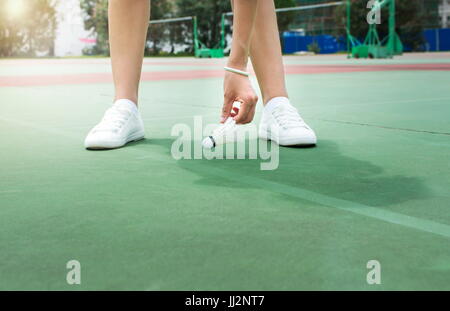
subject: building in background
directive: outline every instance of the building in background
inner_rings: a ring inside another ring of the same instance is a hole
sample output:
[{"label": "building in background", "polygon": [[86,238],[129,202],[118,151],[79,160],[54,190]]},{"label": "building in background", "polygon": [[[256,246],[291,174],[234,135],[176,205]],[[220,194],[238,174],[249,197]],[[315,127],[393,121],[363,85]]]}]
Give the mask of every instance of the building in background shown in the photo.
[{"label": "building in background", "polygon": [[56,56],[62,57],[63,56],[79,56],[83,55],[83,49],[93,46],[96,42],[90,31],[85,31],[79,0],[65,0],[63,1],[58,1],[56,8],[57,10],[57,14],[58,24],[56,32],[54,52]]}]

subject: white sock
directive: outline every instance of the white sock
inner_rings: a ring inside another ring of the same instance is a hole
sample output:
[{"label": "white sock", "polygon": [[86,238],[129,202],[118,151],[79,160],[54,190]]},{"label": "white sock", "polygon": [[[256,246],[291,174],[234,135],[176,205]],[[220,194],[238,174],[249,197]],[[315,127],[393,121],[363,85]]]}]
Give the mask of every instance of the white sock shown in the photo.
[{"label": "white sock", "polygon": [[114,102],[114,105],[122,106],[126,108],[127,109],[131,110],[132,112],[136,114],[138,113],[138,109],[136,104],[132,101],[127,99],[119,99]]},{"label": "white sock", "polygon": [[273,110],[281,105],[290,105],[290,102],[288,98],[286,97],[274,97],[268,101],[264,108],[264,112],[269,113],[271,113]]}]

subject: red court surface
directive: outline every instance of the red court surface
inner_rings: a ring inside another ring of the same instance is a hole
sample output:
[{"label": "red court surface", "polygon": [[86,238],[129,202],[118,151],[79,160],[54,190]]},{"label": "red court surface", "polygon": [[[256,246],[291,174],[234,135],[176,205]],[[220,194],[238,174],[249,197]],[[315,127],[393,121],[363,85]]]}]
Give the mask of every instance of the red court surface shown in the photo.
[{"label": "red court surface", "polygon": [[[105,83],[112,83],[112,78],[110,72],[102,72],[55,74],[51,73],[52,67],[60,65],[67,65],[76,66],[81,64],[86,65],[104,65],[108,63],[108,60],[102,59],[88,59],[84,61],[79,59],[70,60],[12,60],[0,62],[0,66],[46,66],[48,70],[43,74],[21,75],[6,75],[0,76],[0,87],[46,86],[53,85],[78,84]],[[286,74],[319,74],[340,73],[363,72],[390,71],[450,71],[450,63],[443,62],[433,63],[394,63],[390,64],[385,62],[372,64],[370,59],[365,62],[357,64],[340,63],[334,64],[288,64],[285,66]],[[152,61],[146,60],[144,63],[144,68],[148,66],[159,66],[170,68],[180,67],[181,70],[146,71],[145,68],[142,74],[142,81],[185,80],[211,78],[218,78],[223,76],[222,67],[226,61],[214,59],[210,60],[184,59],[179,61]],[[192,70],[182,69],[187,66],[192,66]],[[297,59],[304,60],[304,57],[297,57]],[[211,67],[207,70],[203,67]]]}]

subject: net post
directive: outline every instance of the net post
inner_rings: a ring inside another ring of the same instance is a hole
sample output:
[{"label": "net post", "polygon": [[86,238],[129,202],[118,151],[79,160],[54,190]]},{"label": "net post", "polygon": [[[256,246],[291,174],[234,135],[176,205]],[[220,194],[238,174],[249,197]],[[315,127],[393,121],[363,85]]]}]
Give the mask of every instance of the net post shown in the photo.
[{"label": "net post", "polygon": [[395,0],[392,0],[390,4],[389,11],[389,23],[388,28],[389,26],[389,31],[388,48],[392,54],[393,55],[395,54],[394,41],[396,38],[396,31],[395,27],[396,23],[395,16]]},{"label": "net post", "polygon": [[347,49],[348,55],[349,57],[351,52],[350,49],[350,37],[351,19],[351,1],[349,0],[346,1],[347,21]]},{"label": "net post", "polygon": [[194,46],[194,53],[196,57],[198,56],[198,52],[199,46],[198,40],[197,23],[197,16],[194,16],[192,17],[193,21],[193,28]]}]

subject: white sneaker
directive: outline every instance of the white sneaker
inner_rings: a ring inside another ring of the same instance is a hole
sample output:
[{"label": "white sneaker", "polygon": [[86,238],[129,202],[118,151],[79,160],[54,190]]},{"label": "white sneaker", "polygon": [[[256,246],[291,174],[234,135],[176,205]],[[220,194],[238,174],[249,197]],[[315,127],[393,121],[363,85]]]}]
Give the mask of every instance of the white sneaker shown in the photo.
[{"label": "white sneaker", "polygon": [[303,120],[300,116],[296,108],[289,103],[287,98],[282,98],[286,100],[271,106],[269,101],[264,110],[259,129],[259,138],[267,140],[271,140],[282,146],[307,145],[315,145],[317,141],[315,133]]},{"label": "white sneaker", "polygon": [[126,99],[119,99],[105,113],[103,118],[100,123],[95,126],[89,133],[86,138],[84,144],[87,149],[110,149],[122,147],[129,142],[139,140],[144,138],[144,131],[143,122],[135,104],[131,101]]}]

